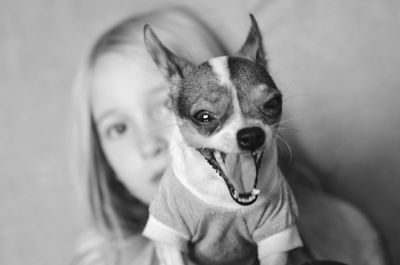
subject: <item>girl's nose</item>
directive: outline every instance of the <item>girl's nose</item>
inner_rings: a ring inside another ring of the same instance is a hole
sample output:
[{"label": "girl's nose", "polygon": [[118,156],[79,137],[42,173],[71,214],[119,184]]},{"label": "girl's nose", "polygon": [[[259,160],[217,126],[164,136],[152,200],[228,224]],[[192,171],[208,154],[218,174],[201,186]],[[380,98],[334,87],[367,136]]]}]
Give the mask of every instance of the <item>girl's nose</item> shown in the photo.
[{"label": "girl's nose", "polygon": [[168,148],[168,144],[166,140],[158,136],[154,136],[156,137],[145,139],[143,139],[141,143],[139,143],[140,147],[139,148],[144,158],[151,158],[156,157],[160,155],[164,155]]}]

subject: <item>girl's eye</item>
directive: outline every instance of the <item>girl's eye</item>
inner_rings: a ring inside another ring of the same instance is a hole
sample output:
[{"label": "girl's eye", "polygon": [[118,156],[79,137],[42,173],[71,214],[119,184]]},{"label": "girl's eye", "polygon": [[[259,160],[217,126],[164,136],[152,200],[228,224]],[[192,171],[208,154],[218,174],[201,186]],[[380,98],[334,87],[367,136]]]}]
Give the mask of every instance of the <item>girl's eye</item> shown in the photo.
[{"label": "girl's eye", "polygon": [[274,116],[275,115],[279,115],[281,111],[282,107],[282,100],[281,96],[276,96],[268,101],[263,105],[263,109],[267,114],[268,115]]},{"label": "girl's eye", "polygon": [[194,116],[195,119],[201,123],[208,123],[214,120],[215,118],[213,114],[212,113],[205,110],[200,110],[202,111],[198,111]]},{"label": "girl's eye", "polygon": [[116,138],[120,137],[125,133],[126,133],[128,127],[127,126],[125,123],[117,123],[112,125],[107,129],[106,133],[108,137],[112,138]]}]

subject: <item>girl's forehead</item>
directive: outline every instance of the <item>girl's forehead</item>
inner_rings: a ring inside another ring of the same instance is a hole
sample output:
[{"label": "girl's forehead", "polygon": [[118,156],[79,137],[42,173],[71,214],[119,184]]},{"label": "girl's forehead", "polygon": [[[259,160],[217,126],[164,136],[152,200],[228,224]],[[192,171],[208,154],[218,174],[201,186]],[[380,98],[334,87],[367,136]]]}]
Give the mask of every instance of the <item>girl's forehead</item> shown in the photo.
[{"label": "girl's forehead", "polygon": [[120,80],[125,82],[129,81],[133,84],[147,81],[150,85],[154,79],[155,83],[163,78],[162,77],[153,61],[151,59],[147,54],[141,55],[130,56],[120,53],[115,52],[102,55],[95,63],[92,68],[93,76],[93,83],[105,83],[110,82],[114,83]]},{"label": "girl's forehead", "polygon": [[114,109],[122,109],[128,112],[135,111],[145,108],[145,104],[151,104],[152,101],[157,100],[161,97],[166,97],[168,92],[168,86],[156,67],[149,58],[126,57],[118,54],[108,54],[101,57],[93,67],[91,85],[90,97],[92,104],[92,109],[95,116],[100,115],[104,112]]}]

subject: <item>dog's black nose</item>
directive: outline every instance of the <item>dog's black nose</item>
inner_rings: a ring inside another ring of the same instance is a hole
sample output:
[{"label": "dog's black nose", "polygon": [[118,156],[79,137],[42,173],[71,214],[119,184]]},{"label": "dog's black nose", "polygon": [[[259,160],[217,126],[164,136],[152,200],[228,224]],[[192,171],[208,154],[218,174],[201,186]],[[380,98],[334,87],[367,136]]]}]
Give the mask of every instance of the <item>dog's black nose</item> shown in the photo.
[{"label": "dog's black nose", "polygon": [[239,130],[237,134],[237,139],[239,147],[245,150],[253,151],[255,150],[264,144],[265,140],[265,131],[258,127],[250,127],[248,128],[244,128]]}]

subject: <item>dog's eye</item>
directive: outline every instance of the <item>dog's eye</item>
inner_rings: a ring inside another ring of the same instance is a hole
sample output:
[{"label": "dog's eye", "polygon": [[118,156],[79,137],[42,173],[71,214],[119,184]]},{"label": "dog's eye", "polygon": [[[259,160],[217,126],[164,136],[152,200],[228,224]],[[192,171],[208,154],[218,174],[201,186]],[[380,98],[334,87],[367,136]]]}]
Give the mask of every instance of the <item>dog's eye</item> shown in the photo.
[{"label": "dog's eye", "polygon": [[282,100],[281,96],[275,96],[264,104],[263,109],[266,114],[272,116],[279,115],[282,109]]},{"label": "dog's eye", "polygon": [[215,118],[212,113],[209,112],[205,110],[200,110],[202,111],[198,111],[194,116],[194,118],[198,121],[202,123],[208,123],[214,120]]}]

